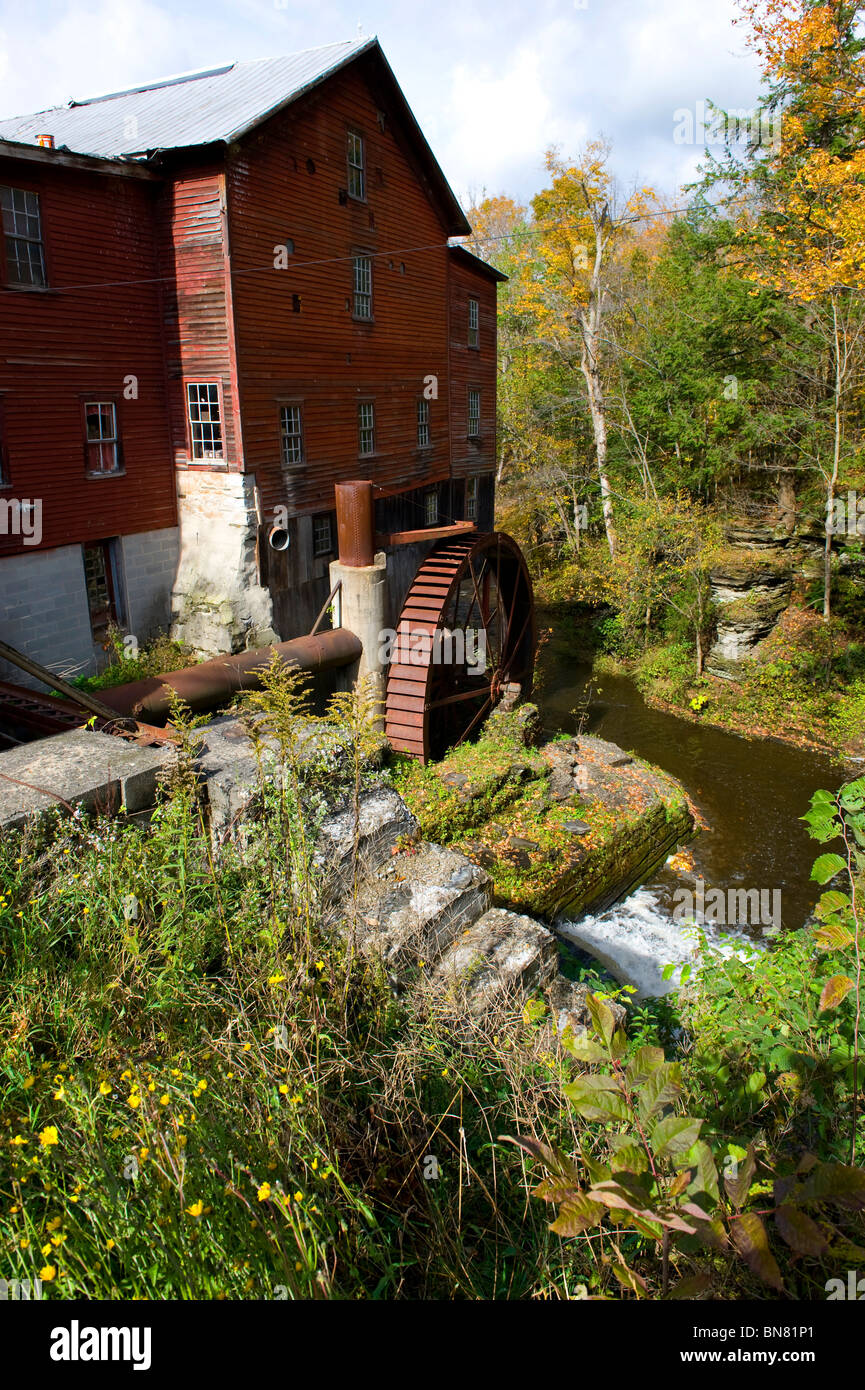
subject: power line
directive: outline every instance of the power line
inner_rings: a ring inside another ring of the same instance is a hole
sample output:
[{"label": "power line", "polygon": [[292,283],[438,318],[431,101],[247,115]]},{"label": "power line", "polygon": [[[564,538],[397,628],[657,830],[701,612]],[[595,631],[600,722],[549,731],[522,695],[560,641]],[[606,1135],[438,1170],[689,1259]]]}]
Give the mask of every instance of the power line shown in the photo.
[{"label": "power line", "polygon": [[[511,240],[518,236],[538,236],[552,228],[572,226],[571,220],[563,218],[546,222],[542,225],[528,225],[510,232],[482,237],[470,236],[460,243],[446,240],[406,247],[366,253],[371,260],[385,260],[457,247],[467,249],[466,244],[484,245]],[[239,269],[231,267],[231,278],[291,269],[298,270],[307,268],[348,263],[356,259],[355,252],[342,255],[290,261],[290,266],[276,267],[272,258],[268,263]],[[48,286],[64,293],[176,283],[176,276],[167,275],[110,281]],[[670,218],[693,210],[693,204],[638,214],[626,220],[634,223],[647,221],[657,218]],[[742,199],[719,203],[703,203],[705,207],[720,209],[749,201]],[[276,243],[275,250],[284,247],[286,243]]]}]

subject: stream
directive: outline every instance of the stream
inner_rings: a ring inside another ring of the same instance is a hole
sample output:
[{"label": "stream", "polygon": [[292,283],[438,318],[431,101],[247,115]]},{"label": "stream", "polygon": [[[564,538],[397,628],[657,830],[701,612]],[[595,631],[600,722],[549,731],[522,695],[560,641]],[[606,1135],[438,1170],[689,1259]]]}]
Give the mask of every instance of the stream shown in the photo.
[{"label": "stream", "polygon": [[[667,771],[682,783],[707,823],[682,856],[669,859],[653,880],[603,914],[556,923],[563,936],[598,961],[619,980],[635,986],[640,997],[663,994],[676,986],[682,964],[694,957],[694,932],[690,924],[703,902],[708,942],[724,952],[757,945],[776,929],[793,930],[805,924],[821,890],[810,878],[811,866],[820,850],[799,818],[807,811],[812,793],[819,788],[835,789],[844,779],[843,768],[828,756],[770,740],[753,741],[649,707],[628,677],[593,677],[590,665],[576,663],[565,635],[544,648],[538,701],[548,733],[590,733],[610,741]],[[748,911],[740,911],[745,898],[735,890],[752,890]],[[662,978],[664,965],[678,966],[669,982]]]}]

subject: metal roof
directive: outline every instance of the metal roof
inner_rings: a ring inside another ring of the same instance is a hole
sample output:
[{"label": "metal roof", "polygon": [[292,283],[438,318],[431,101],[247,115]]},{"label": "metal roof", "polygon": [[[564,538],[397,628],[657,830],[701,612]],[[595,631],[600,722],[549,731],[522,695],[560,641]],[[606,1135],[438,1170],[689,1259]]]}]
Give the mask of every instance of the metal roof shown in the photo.
[{"label": "metal roof", "polygon": [[219,68],[176,76],[121,92],[96,97],[24,116],[0,120],[0,139],[35,144],[39,135],[52,134],[56,145],[78,153],[105,157],[142,156],[152,151],[234,140],[368,49],[379,46],[377,39],[367,37],[311,49],[282,57],[235,63]]}]

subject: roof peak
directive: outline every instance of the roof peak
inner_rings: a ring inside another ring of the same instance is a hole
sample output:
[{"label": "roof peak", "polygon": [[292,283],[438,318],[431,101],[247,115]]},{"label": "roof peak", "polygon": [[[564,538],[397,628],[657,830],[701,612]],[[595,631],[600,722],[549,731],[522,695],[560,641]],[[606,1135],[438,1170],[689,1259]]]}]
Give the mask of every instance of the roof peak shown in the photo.
[{"label": "roof peak", "polygon": [[321,52],[331,48],[343,48],[370,43],[371,36],[356,36],[355,38],[336,41],[327,44],[315,45],[287,53],[254,59],[236,60],[216,66],[185,71],[134,85],[130,88],[95,94],[89,98],[69,99],[67,108],[84,107],[111,100],[223,75],[237,68],[266,63],[273,63],[300,57],[308,53]]}]

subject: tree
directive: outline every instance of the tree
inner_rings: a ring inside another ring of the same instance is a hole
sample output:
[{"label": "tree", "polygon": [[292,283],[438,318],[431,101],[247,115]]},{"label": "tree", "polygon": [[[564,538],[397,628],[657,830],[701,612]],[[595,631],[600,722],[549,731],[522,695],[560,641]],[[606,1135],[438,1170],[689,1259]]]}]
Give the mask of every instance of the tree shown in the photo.
[{"label": "tree", "polygon": [[538,334],[569,369],[578,368],[583,378],[590,417],[604,526],[611,559],[615,559],[616,543],[612,488],[609,473],[608,406],[605,385],[605,325],[614,303],[620,251],[648,195],[646,190],[630,199],[619,212],[616,187],[608,165],[609,147],[595,140],[574,164],[561,159],[555,150],[547,151],[546,164],[552,184],[533,199],[534,222],[537,232],[534,273],[522,280],[522,306],[536,324]]},{"label": "tree", "polygon": [[865,330],[860,298],[865,287],[865,44],[856,31],[864,6],[841,0],[739,0],[751,28],[750,42],[760,56],[769,90],[768,105],[782,112],[781,138],[764,147],[752,141],[743,164],[730,155],[723,168],[711,171],[757,197],[758,216],[743,222],[739,240],[748,260],[744,272],[759,286],[768,286],[811,310],[809,321],[827,356],[832,429],[829,453],[818,461],[826,493],[823,617],[830,619],[835,502],[845,451],[845,425],[862,376]]}]

